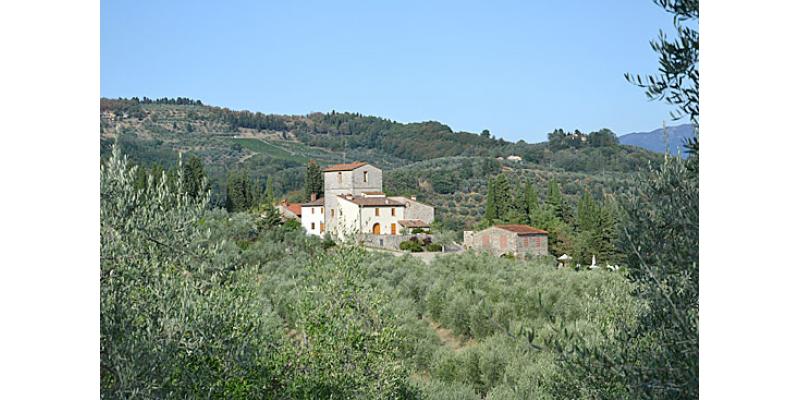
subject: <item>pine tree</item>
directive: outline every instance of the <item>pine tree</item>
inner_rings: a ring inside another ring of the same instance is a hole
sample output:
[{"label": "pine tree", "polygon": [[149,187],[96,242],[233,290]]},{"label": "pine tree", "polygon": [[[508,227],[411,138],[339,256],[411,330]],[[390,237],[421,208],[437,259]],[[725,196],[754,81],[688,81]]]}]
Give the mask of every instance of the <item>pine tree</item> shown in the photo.
[{"label": "pine tree", "polygon": [[323,188],[324,184],[323,179],[322,172],[318,164],[314,160],[310,160],[307,165],[304,188],[304,198],[310,201],[313,193],[320,195],[323,193]]},{"label": "pine tree", "polygon": [[497,209],[495,194],[494,179],[489,178],[488,183],[487,195],[486,208],[484,218],[486,221],[491,222],[498,218]]}]

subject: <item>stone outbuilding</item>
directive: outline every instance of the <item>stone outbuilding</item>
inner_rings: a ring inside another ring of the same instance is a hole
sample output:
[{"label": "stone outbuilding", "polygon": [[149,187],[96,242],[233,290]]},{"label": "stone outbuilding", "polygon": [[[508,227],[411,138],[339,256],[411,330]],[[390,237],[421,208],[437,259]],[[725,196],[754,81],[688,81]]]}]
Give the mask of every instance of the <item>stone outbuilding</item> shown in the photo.
[{"label": "stone outbuilding", "polygon": [[547,232],[527,225],[515,224],[510,224],[506,225],[496,225],[480,231],[464,231],[464,246],[468,249],[474,249],[478,251],[485,251],[497,256],[508,254],[515,256],[528,255],[548,255],[548,239]]},{"label": "stone outbuilding", "polygon": [[302,207],[300,203],[290,203],[286,200],[282,200],[279,204],[275,206],[279,213],[283,221],[296,220],[300,221],[302,211]]}]

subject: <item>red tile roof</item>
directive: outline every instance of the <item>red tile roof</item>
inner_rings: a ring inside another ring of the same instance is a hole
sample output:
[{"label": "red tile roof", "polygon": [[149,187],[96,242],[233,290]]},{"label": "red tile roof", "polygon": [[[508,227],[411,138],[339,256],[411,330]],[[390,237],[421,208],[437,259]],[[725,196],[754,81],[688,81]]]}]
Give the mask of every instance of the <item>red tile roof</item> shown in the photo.
[{"label": "red tile roof", "polygon": [[411,220],[399,220],[398,223],[402,226],[408,228],[420,228],[429,227],[429,224],[424,222],[424,221],[417,219],[413,219]]},{"label": "red tile roof", "polygon": [[543,230],[526,225],[518,224],[507,224],[505,225],[495,225],[495,227],[512,232],[522,235],[543,234],[547,234],[547,232]]},{"label": "red tile roof", "polygon": [[384,197],[362,197],[356,196],[349,198],[344,195],[339,195],[338,197],[356,204],[360,206],[385,206],[402,207],[406,206],[404,204]]},{"label": "red tile roof", "polygon": [[286,206],[291,212],[298,216],[301,216],[302,209],[300,203],[288,203]]},{"label": "red tile roof", "polygon": [[337,164],[329,166],[323,169],[323,172],[344,171],[350,171],[368,164],[364,162],[353,162],[351,163]]}]

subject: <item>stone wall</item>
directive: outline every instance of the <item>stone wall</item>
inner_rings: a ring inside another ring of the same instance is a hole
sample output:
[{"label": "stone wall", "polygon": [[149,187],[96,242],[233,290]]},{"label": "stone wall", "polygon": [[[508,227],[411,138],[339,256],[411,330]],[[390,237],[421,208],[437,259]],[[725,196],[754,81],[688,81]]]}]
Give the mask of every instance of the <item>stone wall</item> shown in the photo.
[{"label": "stone wall", "polygon": [[522,255],[522,254],[535,255],[546,255],[548,251],[547,235],[520,236],[512,232],[494,227],[491,227],[484,230],[476,232],[470,231],[464,231],[464,246],[468,249],[474,249],[477,251],[485,251],[491,254],[498,256],[505,254]]},{"label": "stone wall", "polygon": [[400,196],[391,196],[388,198],[402,203],[406,205],[404,219],[419,219],[429,224],[434,221],[434,207],[427,205],[406,197]]},{"label": "stone wall", "polygon": [[426,237],[430,237],[432,242],[436,242],[436,238],[432,235],[422,234],[411,235],[413,234],[401,235],[375,235],[366,233],[358,236],[358,240],[364,245],[370,247],[381,248],[389,250],[399,250],[400,244],[401,242],[406,241],[415,236],[422,240]]}]

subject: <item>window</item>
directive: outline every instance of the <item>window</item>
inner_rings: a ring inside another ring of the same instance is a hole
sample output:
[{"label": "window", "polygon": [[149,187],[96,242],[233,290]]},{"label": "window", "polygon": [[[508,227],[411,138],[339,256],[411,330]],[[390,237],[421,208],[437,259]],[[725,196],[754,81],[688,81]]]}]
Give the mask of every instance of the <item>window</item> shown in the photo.
[{"label": "window", "polygon": [[380,208],[376,207],[375,210],[375,216],[380,216]]},{"label": "window", "polygon": [[364,171],[363,174],[363,182],[368,182],[368,171]]},{"label": "window", "polygon": [[331,209],[330,212],[331,210],[330,215],[331,213],[331,218],[335,217],[335,209]]},{"label": "window", "polygon": [[397,224],[393,223],[391,225],[391,233],[392,235],[396,235],[397,233],[396,225]]},{"label": "window", "polygon": [[324,232],[325,225],[322,221],[320,224],[320,232]]},{"label": "window", "polygon": [[395,208],[391,208],[391,216],[396,216],[396,210]]},{"label": "window", "polygon": [[315,224],[313,221],[311,224],[311,229],[314,230],[315,228]]},{"label": "window", "polygon": [[311,214],[314,214],[315,212],[315,208],[312,207],[311,210]]},{"label": "window", "polygon": [[342,183],[342,172],[338,172],[337,175],[337,179],[338,183]]}]

